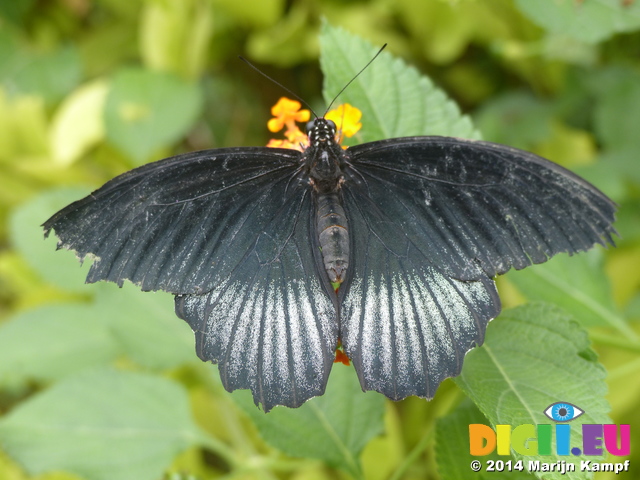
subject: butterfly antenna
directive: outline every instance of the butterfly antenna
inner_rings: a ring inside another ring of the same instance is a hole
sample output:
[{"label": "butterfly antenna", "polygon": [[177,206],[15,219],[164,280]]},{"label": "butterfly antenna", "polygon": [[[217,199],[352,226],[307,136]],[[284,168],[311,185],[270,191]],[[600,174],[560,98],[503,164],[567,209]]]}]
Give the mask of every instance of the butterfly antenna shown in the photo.
[{"label": "butterfly antenna", "polygon": [[250,67],[257,72],[269,80],[273,83],[281,88],[297,99],[307,107],[316,118],[319,118],[315,112],[307,102],[298,95],[291,90],[262,71],[245,58],[239,55],[239,59],[246,63]]},{"label": "butterfly antenna", "polygon": [[385,43],[367,64],[347,83],[338,93],[333,99],[330,103],[325,112],[325,115],[331,108],[334,103],[337,99],[349,86],[362,72],[368,68],[371,63],[375,60],[386,47],[388,43]]}]

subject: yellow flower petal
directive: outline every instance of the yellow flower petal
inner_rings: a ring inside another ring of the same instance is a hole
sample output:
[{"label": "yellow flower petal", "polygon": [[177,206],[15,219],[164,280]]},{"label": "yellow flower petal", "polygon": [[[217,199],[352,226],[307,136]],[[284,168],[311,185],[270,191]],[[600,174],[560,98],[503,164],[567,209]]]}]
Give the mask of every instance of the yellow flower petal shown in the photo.
[{"label": "yellow flower petal", "polygon": [[325,115],[325,119],[332,120],[336,125],[339,133],[347,137],[351,137],[360,130],[363,125],[359,122],[362,116],[362,112],[356,108],[347,103],[340,106],[332,110]]}]

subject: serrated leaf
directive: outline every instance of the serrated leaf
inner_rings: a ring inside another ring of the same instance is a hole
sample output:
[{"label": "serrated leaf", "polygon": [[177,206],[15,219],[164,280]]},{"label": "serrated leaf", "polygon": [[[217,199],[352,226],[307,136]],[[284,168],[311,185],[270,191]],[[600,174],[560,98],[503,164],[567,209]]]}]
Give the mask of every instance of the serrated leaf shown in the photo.
[{"label": "serrated leaf", "polygon": [[[487,459],[495,461],[499,459],[505,461],[505,457],[499,457],[496,453],[480,458],[471,456],[469,452],[469,424],[483,424],[488,425],[488,420],[482,414],[475,405],[467,400],[461,404],[451,413],[437,420],[436,425],[436,438],[435,449],[437,466],[442,480],[457,480],[471,477],[475,480],[489,480],[498,478],[496,472],[486,472]],[[503,471],[499,473],[499,480],[531,480],[535,478],[532,474],[529,474],[523,464],[523,470]],[[470,465],[473,460],[480,460],[485,468],[476,473],[472,471]]]},{"label": "serrated leaf", "polygon": [[173,295],[163,292],[141,292],[138,287],[127,282],[121,289],[114,284],[102,283],[94,286],[96,295],[92,310],[93,320],[98,320],[112,331],[124,352],[137,363],[149,368],[161,369],[175,367],[191,361],[199,361],[195,352],[193,333],[187,323],[175,316],[174,309]]},{"label": "serrated leaf", "polygon": [[[338,103],[349,103],[362,111],[362,129],[357,143],[396,137],[419,135],[441,135],[475,139],[480,138],[480,134],[473,127],[469,118],[463,115],[455,103],[448,98],[443,91],[435,87],[432,81],[387,52],[382,52],[347,88],[339,97]],[[362,39],[343,30],[325,23],[322,28],[320,40],[321,46],[321,66],[325,76],[323,92],[327,105],[344,86],[372,59],[379,49]]]},{"label": "serrated leaf", "polygon": [[85,371],[62,382],[22,403],[0,421],[0,443],[5,451],[24,466],[31,475],[56,470],[66,470],[91,480],[154,480],[160,477],[175,455],[202,440],[201,433],[192,420],[187,395],[182,387],[165,379],[144,374],[109,370]]},{"label": "serrated leaf", "polygon": [[564,254],[556,256],[544,264],[518,271],[511,271],[507,277],[528,299],[552,303],[563,308],[584,326],[610,326],[627,335],[636,336],[615,307],[609,282],[603,268],[603,256],[601,251],[593,250],[573,256]]},{"label": "serrated leaf", "polygon": [[0,325],[0,385],[22,384],[35,380],[55,380],[95,365],[105,365],[114,359],[119,352],[110,331],[92,318],[92,308],[86,305],[52,305],[21,313],[10,319]]},{"label": "serrated leaf", "polygon": [[86,262],[80,267],[74,253],[66,250],[56,252],[57,241],[53,233],[44,241],[44,234],[41,224],[58,210],[70,203],[88,194],[88,189],[77,188],[51,191],[40,195],[21,205],[12,212],[9,222],[11,243],[20,252],[30,266],[46,280],[62,289],[77,292],[88,292],[84,280],[87,274],[90,262]]},{"label": "serrated leaf", "polygon": [[[461,375],[455,381],[493,425],[502,424],[512,425],[553,423],[543,412],[548,406],[556,402],[569,402],[583,410],[585,414],[571,422],[571,447],[582,447],[581,424],[601,424],[612,423],[608,416],[609,406],[605,398],[607,388],[604,381],[605,371],[590,346],[587,334],[580,326],[559,308],[546,304],[529,304],[525,306],[505,311],[489,325],[485,345],[468,352]],[[558,472],[538,473],[538,477],[545,480],[580,479],[592,478],[591,474],[580,471],[580,460],[599,460],[603,457],[561,456],[554,454],[539,458],[544,462],[563,461],[578,462],[576,472],[567,472],[564,476]],[[533,460],[537,457],[523,456],[512,450],[514,459]],[[556,452],[555,437],[552,442],[552,452]]]},{"label": "serrated leaf", "polygon": [[250,392],[246,391],[234,392],[233,398],[251,418],[264,440],[284,452],[292,456],[317,458],[357,476],[361,473],[358,456],[369,440],[380,433],[383,429],[384,397],[374,392],[363,393],[354,370],[339,364],[332,369],[325,395],[310,400],[297,409],[291,409],[284,407],[276,407],[266,415],[254,405]]},{"label": "serrated leaf", "polygon": [[108,89],[108,84],[104,80],[100,79],[84,85],[67,97],[57,110],[52,122],[50,133],[50,140],[53,158],[54,162],[62,166],[67,166],[79,159],[92,147],[104,138],[104,124],[103,111]]},{"label": "serrated leaf", "polygon": [[636,30],[640,27],[640,4],[636,2],[631,3],[618,0],[589,0],[585,1],[567,0],[548,0],[542,1],[516,0],[516,4],[523,14],[535,23],[549,31],[562,34],[589,43],[597,43],[605,40],[618,33]]},{"label": "serrated leaf", "polygon": [[202,103],[201,92],[197,84],[187,82],[171,74],[139,69],[123,69],[114,76],[106,101],[104,114],[107,138],[133,159],[138,164],[144,163],[154,151],[172,144],[188,132],[196,120],[200,112]]}]

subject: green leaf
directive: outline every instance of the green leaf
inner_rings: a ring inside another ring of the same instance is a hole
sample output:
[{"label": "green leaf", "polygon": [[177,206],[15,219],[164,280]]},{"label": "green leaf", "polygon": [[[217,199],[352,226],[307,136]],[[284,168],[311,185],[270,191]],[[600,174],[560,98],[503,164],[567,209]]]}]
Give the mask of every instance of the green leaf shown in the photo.
[{"label": "green leaf", "polygon": [[[504,424],[515,426],[525,424],[551,424],[551,420],[543,412],[551,404],[559,401],[573,403],[585,412],[582,416],[571,422],[571,447],[582,446],[581,424],[599,424],[612,423],[608,416],[609,406],[605,398],[607,388],[604,381],[605,371],[590,346],[587,334],[580,326],[560,309],[546,304],[531,304],[506,311],[489,324],[485,345],[468,353],[461,375],[455,381],[493,425]],[[544,480],[579,479],[592,478],[589,474],[580,472],[580,460],[596,460],[602,457],[569,456],[553,455],[540,457],[541,461],[552,462],[557,461],[578,462],[577,471],[562,475],[558,472],[544,474]],[[524,456],[511,449],[514,459],[533,460],[538,457]],[[555,436],[552,442],[552,452],[556,451]]]},{"label": "green leaf", "polygon": [[[597,96],[597,100],[593,113],[593,119],[595,130],[605,147],[610,149],[621,150],[637,150],[640,146],[640,139],[634,126],[640,122],[640,74],[630,68],[616,67],[611,67],[601,71],[591,79],[592,89]],[[637,167],[638,161],[632,163]],[[625,112],[624,116],[619,114]]]},{"label": "green leaf", "polygon": [[361,477],[361,469],[358,456],[369,440],[380,433],[383,429],[384,399],[382,395],[372,392],[363,393],[358,380],[353,369],[337,363],[332,370],[325,395],[310,400],[297,409],[278,407],[266,414],[255,406],[249,391],[240,391],[233,394],[234,399],[252,419],[264,440],[284,452],[292,456],[317,458],[346,471],[357,477]]},{"label": "green leaf", "polygon": [[621,204],[617,217],[616,226],[624,237],[620,242],[629,245],[640,245],[640,198],[633,198]]},{"label": "green leaf", "polygon": [[[274,64],[286,68],[290,68],[302,62],[316,59],[318,52],[318,37],[317,32],[309,28],[309,17],[313,7],[309,3],[300,2],[292,5],[287,15],[282,17],[279,21],[269,27],[256,31],[250,35],[246,44],[247,51],[252,58],[259,62]],[[233,2],[242,6],[244,2]]]},{"label": "green leaf", "polygon": [[[498,478],[502,480],[531,480],[535,477],[527,472],[526,467],[521,471],[517,470],[500,472],[500,473],[486,471],[487,460],[506,460],[495,453],[479,458],[469,454],[469,424],[483,424],[488,425],[488,421],[477,408],[474,404],[467,400],[459,405],[453,412],[437,420],[436,425],[436,436],[435,451],[438,470],[443,480],[455,480],[469,478],[476,480],[489,480]],[[476,473],[472,472],[470,465],[473,460],[480,460],[485,468]]]},{"label": "green leaf", "polygon": [[528,299],[552,303],[563,308],[584,326],[610,326],[632,337],[636,335],[623,318],[614,304],[610,285],[603,267],[603,256],[601,251],[598,249],[572,256],[564,254],[558,255],[544,264],[509,273],[507,277]]},{"label": "green leaf", "polygon": [[243,25],[250,25],[258,27],[271,25],[283,16],[282,13],[285,6],[284,0],[266,0],[258,2],[240,2],[232,0],[216,0],[216,7],[224,11],[236,21]]},{"label": "green leaf", "polygon": [[53,159],[59,166],[67,166],[79,159],[91,148],[104,138],[104,117],[103,113],[105,101],[108,90],[108,86],[102,78],[83,85],[67,97],[57,110],[52,122],[50,138]]},{"label": "green leaf", "polygon": [[31,475],[56,470],[65,470],[91,480],[157,480],[171,462],[173,457],[190,446],[203,441],[202,435],[191,418],[188,397],[182,387],[165,379],[144,374],[106,370],[93,370],[84,372],[62,382],[22,403],[0,421],[0,444],[9,455],[22,464]]},{"label": "green leaf", "polygon": [[133,159],[138,165],[144,163],[154,151],[170,145],[185,135],[193,125],[200,113],[202,101],[201,92],[198,85],[184,81],[172,74],[156,72],[140,69],[123,69],[117,73],[113,79],[107,98],[104,112],[107,138]]},{"label": "green leaf", "polygon": [[11,94],[18,95],[33,95],[42,97],[49,106],[58,101],[75,87],[80,81],[82,72],[79,53],[75,48],[69,47],[60,49],[44,54],[35,53],[23,47],[13,40],[3,36],[0,40],[0,80]]},{"label": "green leaf", "polygon": [[[340,96],[336,104],[349,103],[362,111],[362,129],[357,143],[396,137],[419,135],[441,135],[477,139],[481,136],[473,127],[469,118],[463,115],[455,103],[448,98],[443,91],[434,86],[432,81],[387,52],[383,52],[346,89]],[[321,66],[325,76],[324,89],[325,100],[328,104],[339,92],[373,57],[379,49],[364,40],[341,29],[324,23],[321,34]]]},{"label": "green leaf", "polygon": [[[32,159],[41,158],[45,159],[49,153],[49,144],[47,136],[48,126],[47,110],[42,98],[38,96],[22,96],[12,99],[8,98],[0,88],[0,162],[18,173],[22,167]],[[25,184],[19,174],[2,175],[2,180],[7,182],[0,191],[0,197],[9,198],[15,194],[15,198],[22,198],[20,187],[10,188],[16,184]]]},{"label": "green leaf", "polygon": [[188,362],[199,361],[195,353],[193,332],[187,323],[178,318],[174,312],[173,295],[162,292],[143,292],[133,284],[126,282],[121,289],[111,283],[103,283],[93,286],[96,294],[92,312],[94,317],[100,319],[101,323],[109,327],[128,356],[137,363],[149,368],[162,369],[175,367]]},{"label": "green leaf", "polygon": [[57,190],[44,193],[23,204],[14,211],[10,218],[10,236],[12,244],[22,255],[31,267],[41,275],[44,279],[65,290],[76,292],[87,292],[88,288],[84,283],[90,262],[86,262],[81,268],[74,253],[66,250],[56,251],[57,241],[53,233],[44,241],[44,233],[41,225],[59,209],[76,200],[88,194],[88,189],[73,189]]},{"label": "green leaf", "polygon": [[547,102],[543,102],[530,93],[518,91],[519,92],[510,92],[492,99],[485,103],[475,116],[474,121],[483,134],[483,137],[489,141],[500,143],[523,149],[527,149],[548,138],[551,134],[551,123],[553,112],[552,106]]},{"label": "green leaf", "polygon": [[585,1],[565,0],[545,0],[541,1],[521,0],[516,0],[516,5],[525,16],[548,31],[565,35],[589,43],[599,43],[618,33],[634,31],[640,28],[640,4],[634,2],[629,4],[620,0],[589,0]]},{"label": "green leaf", "polygon": [[141,54],[146,65],[155,70],[160,70],[175,73],[184,78],[195,79],[199,78],[206,67],[213,29],[213,21],[214,13],[211,4],[208,0],[185,0],[178,2],[145,2],[141,17],[140,44]]},{"label": "green leaf", "polygon": [[36,309],[19,314],[0,325],[0,385],[22,384],[32,380],[55,380],[92,366],[106,364],[113,360],[119,352],[111,334],[107,328],[95,321],[91,307],[84,305],[53,305]]}]

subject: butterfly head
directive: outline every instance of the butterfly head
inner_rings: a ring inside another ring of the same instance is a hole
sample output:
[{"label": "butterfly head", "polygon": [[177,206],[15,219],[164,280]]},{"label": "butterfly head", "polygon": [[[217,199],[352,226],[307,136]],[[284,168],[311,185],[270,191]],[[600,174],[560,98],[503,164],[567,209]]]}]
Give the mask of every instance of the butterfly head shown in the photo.
[{"label": "butterfly head", "polygon": [[336,125],[332,120],[328,120],[322,117],[319,117],[307,123],[306,131],[309,138],[310,145],[318,147],[322,145],[328,145],[337,141],[335,140],[336,134]]}]

